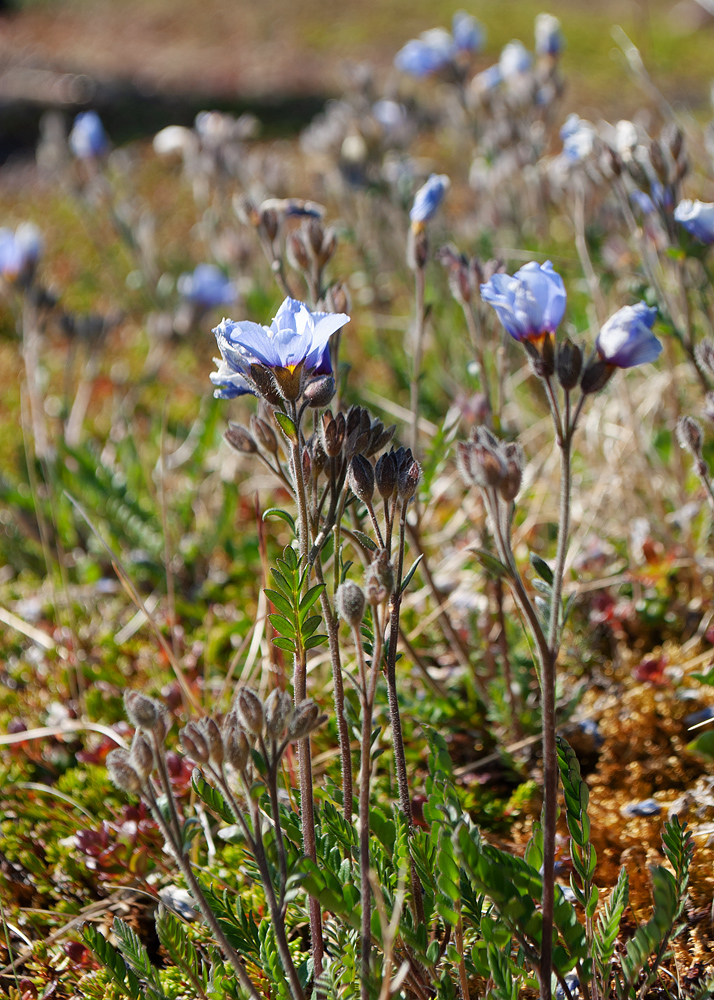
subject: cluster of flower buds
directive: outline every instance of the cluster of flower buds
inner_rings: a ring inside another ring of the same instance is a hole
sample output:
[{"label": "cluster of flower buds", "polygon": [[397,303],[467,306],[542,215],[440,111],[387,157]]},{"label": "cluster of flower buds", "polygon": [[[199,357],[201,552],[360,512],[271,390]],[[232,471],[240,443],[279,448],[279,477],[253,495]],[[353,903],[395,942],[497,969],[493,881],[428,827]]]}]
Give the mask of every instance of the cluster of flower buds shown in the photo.
[{"label": "cluster of flower buds", "polygon": [[709,481],[710,471],[708,465],[703,455],[703,433],[701,425],[693,417],[685,415],[679,418],[676,430],[680,446],[691,453],[695,461],[695,470],[699,478],[705,481]]},{"label": "cluster of flower buds", "polygon": [[325,227],[320,219],[315,217],[309,217],[304,220],[300,229],[289,234],[286,241],[286,252],[288,261],[295,270],[307,274],[315,271],[320,274],[335,252],[337,245],[337,236],[334,227]]},{"label": "cluster of flower buds", "polygon": [[135,691],[127,691],[124,698],[125,711],[130,723],[136,728],[130,752],[121,748],[109,752],[106,762],[110,778],[117,787],[126,792],[139,795],[158,763],[158,757],[162,752],[163,745],[170,726],[170,718],[167,708],[159,701]]},{"label": "cluster of flower buds", "polygon": [[256,230],[260,239],[273,246],[286,219],[293,218],[308,218],[323,219],[325,212],[324,207],[314,202],[297,199],[267,199],[257,206],[246,194],[235,197],[233,205],[235,213],[240,222]]},{"label": "cluster of flower buds", "polygon": [[353,459],[358,454],[366,460],[383,449],[391,439],[396,429],[396,424],[386,428],[381,420],[372,418],[367,409],[353,405],[346,414],[339,412],[335,416],[329,409],[323,413],[320,432],[311,436],[307,441],[303,461],[304,469],[316,479],[328,466],[335,471],[335,478],[340,481],[348,472]]},{"label": "cluster of flower buds", "polygon": [[460,442],[457,447],[457,463],[463,479],[468,486],[474,485],[486,490],[496,490],[503,500],[510,503],[515,500],[521,488],[525,458],[521,445],[516,442],[502,442],[484,425],[475,428],[471,441]]}]

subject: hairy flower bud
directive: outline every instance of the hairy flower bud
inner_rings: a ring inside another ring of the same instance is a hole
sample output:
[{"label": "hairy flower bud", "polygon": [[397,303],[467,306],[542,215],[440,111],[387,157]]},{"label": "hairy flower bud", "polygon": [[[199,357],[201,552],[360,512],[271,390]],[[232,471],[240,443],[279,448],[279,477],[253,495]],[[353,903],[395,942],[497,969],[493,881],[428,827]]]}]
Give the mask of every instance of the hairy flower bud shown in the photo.
[{"label": "hairy flower bud", "polygon": [[310,266],[310,258],[304,242],[300,234],[296,233],[291,233],[286,240],[286,252],[288,261],[295,270],[305,272],[309,270]]},{"label": "hairy flower bud", "polygon": [[412,459],[404,468],[399,471],[397,487],[398,491],[398,498],[401,505],[405,506],[414,496],[418,487],[421,476],[421,468],[418,462]]},{"label": "hairy flower bud", "polygon": [[266,421],[256,415],[252,415],[250,419],[250,426],[258,445],[270,454],[277,455],[278,451],[278,442],[277,437],[274,431]]},{"label": "hairy flower bud", "polygon": [[504,500],[510,503],[515,500],[521,488],[525,458],[522,447],[517,443],[510,443],[505,446],[504,455],[506,467],[506,473],[498,488]]},{"label": "hairy flower bud", "polygon": [[375,468],[375,477],[377,489],[383,500],[388,500],[392,498],[397,484],[397,478],[398,472],[396,459],[393,453],[386,453],[381,456],[377,462]]},{"label": "hairy flower bud", "polygon": [[332,399],[335,393],[335,382],[332,375],[325,375],[317,378],[308,383],[304,390],[303,395],[309,406],[313,408],[322,408],[328,405]]},{"label": "hairy flower bud", "polygon": [[690,416],[681,416],[678,421],[676,431],[679,442],[681,447],[691,452],[694,457],[698,459],[702,459],[702,453],[703,435],[701,426],[695,419]]},{"label": "hairy flower bud", "polygon": [[564,390],[571,390],[577,385],[581,373],[583,358],[581,349],[568,338],[560,346],[557,354],[556,367],[557,379]]},{"label": "hairy flower bud", "polygon": [[328,410],[323,414],[322,425],[324,449],[327,456],[332,458],[340,455],[342,450],[346,432],[346,423],[344,415],[340,412],[337,417],[333,417],[332,413]]},{"label": "hairy flower bud", "polygon": [[414,227],[410,227],[407,246],[407,265],[412,271],[423,270],[428,260],[429,248],[427,233],[423,227],[415,231]]},{"label": "hairy flower bud", "polygon": [[335,606],[340,617],[352,628],[358,627],[364,616],[366,600],[365,594],[361,587],[351,581],[347,581],[338,588],[335,598]]},{"label": "hairy flower bud", "polygon": [[332,284],[328,290],[326,298],[326,304],[329,312],[349,314],[351,311],[351,299],[348,288],[345,283],[341,281],[337,281]]},{"label": "hairy flower bud", "polygon": [[152,748],[146,736],[138,729],[133,738],[130,755],[130,762],[132,766],[143,781],[147,779],[153,770],[154,766],[154,757]]},{"label": "hairy flower bud", "polygon": [[257,736],[262,733],[264,722],[264,713],[263,704],[259,697],[249,688],[242,688],[239,692],[237,702],[238,712],[243,725],[247,731],[253,735]]},{"label": "hairy flower bud", "polygon": [[206,717],[201,720],[200,727],[202,733],[207,743],[211,765],[218,767],[223,763],[224,757],[224,748],[223,741],[220,729],[214,718]]},{"label": "hairy flower bud", "polygon": [[163,716],[164,710],[163,706],[157,701],[136,691],[126,691],[124,697],[124,706],[128,719],[135,728],[150,731],[154,730]]},{"label": "hairy flower bud", "polygon": [[142,782],[137,772],[132,765],[129,752],[122,748],[111,750],[107,755],[106,762],[107,771],[110,779],[117,788],[130,794],[139,794],[142,787]]},{"label": "hairy flower bud", "polygon": [[207,764],[210,758],[210,752],[208,742],[196,723],[190,722],[179,732],[179,737],[186,754],[198,763]]},{"label": "hairy flower bud", "polygon": [[272,372],[266,366],[255,363],[250,365],[250,376],[259,393],[266,401],[275,406],[282,406],[283,401],[283,397],[280,392]]},{"label": "hairy flower bud", "polygon": [[299,703],[296,707],[287,729],[287,737],[292,742],[304,739],[314,730],[326,721],[327,715],[319,715],[319,706],[313,701],[309,699]]},{"label": "hairy flower bud", "polygon": [[250,745],[245,733],[241,727],[236,724],[226,729],[224,725],[224,740],[225,760],[227,764],[237,772],[244,771],[249,761],[250,755]]},{"label": "hairy flower bud", "polygon": [[274,241],[277,235],[279,226],[279,217],[275,209],[271,208],[259,209],[259,225],[270,242]]},{"label": "hairy flower bud", "polygon": [[276,739],[280,738],[285,730],[293,710],[293,704],[292,699],[288,693],[276,688],[267,697],[264,705],[266,730],[269,735]]},{"label": "hairy flower bud", "polygon": [[350,488],[355,495],[366,504],[371,504],[375,483],[375,477],[374,470],[370,462],[362,454],[354,456],[350,462],[348,480]]},{"label": "hairy flower bud", "polygon": [[697,345],[695,352],[696,357],[699,363],[703,368],[707,369],[709,373],[714,374],[714,340],[707,338]]},{"label": "hairy flower bud", "polygon": [[368,566],[365,572],[365,585],[366,599],[370,605],[374,606],[382,603],[390,597],[394,588],[394,570],[387,549],[382,549],[375,560]]},{"label": "hairy flower bud", "polygon": [[224,434],[224,438],[231,447],[238,452],[248,454],[257,452],[258,448],[255,440],[246,428],[239,424],[231,422]]}]

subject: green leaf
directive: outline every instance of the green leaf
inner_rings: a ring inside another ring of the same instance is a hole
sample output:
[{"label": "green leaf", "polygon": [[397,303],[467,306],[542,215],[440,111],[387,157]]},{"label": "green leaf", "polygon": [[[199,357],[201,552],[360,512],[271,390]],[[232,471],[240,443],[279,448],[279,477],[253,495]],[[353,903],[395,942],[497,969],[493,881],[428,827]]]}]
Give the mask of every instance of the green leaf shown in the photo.
[{"label": "green leaf", "polygon": [[418,556],[405,577],[402,583],[400,591],[400,595],[404,593],[410,582],[415,572],[423,558],[423,553]]},{"label": "green leaf", "polygon": [[277,636],[272,639],[273,645],[288,652],[295,653],[296,651],[295,643],[287,637],[281,636]]},{"label": "green leaf", "polygon": [[282,594],[277,591],[270,589],[265,589],[264,592],[269,601],[283,614],[290,620],[293,616],[295,612],[294,607],[288,599]]},{"label": "green leaf", "polygon": [[480,549],[474,549],[474,554],[483,567],[492,575],[496,577],[503,576],[510,578],[512,574],[509,568],[504,565],[499,559],[486,550]]},{"label": "green leaf", "polygon": [[326,642],[328,638],[327,635],[321,634],[317,634],[319,635],[314,635],[305,640],[303,644],[304,648],[307,650],[314,648]]},{"label": "green leaf", "polygon": [[534,553],[530,553],[530,561],[533,568],[540,578],[547,584],[552,587],[554,580],[553,573],[549,565],[540,557]]},{"label": "green leaf", "polygon": [[704,674],[700,673],[692,673],[691,677],[701,682],[699,683],[710,685],[714,685],[714,665]]},{"label": "green leaf", "polygon": [[143,993],[141,986],[134,972],[128,967],[120,954],[103,936],[93,924],[85,923],[82,928],[82,935],[86,944],[109,973],[123,994],[133,1000],[144,1000]]},{"label": "green leaf", "polygon": [[361,531],[356,529],[352,529],[352,534],[363,547],[372,552],[377,551],[378,547],[377,545],[368,535]]},{"label": "green leaf", "polygon": [[147,950],[131,927],[116,916],[113,923],[113,931],[120,943],[119,947],[126,961],[136,974],[139,979],[144,981],[146,987],[152,996],[164,1000],[165,996],[158,975],[158,971],[151,962]]},{"label": "green leaf", "polygon": [[269,508],[263,513],[262,518],[263,522],[269,518],[279,518],[289,524],[295,536],[297,536],[297,530],[294,518],[287,512],[279,508]]},{"label": "green leaf", "polygon": [[297,631],[294,624],[282,615],[278,614],[270,614],[268,617],[274,629],[278,632],[291,638],[295,638]]},{"label": "green leaf", "polygon": [[694,740],[687,745],[687,750],[692,753],[710,760],[714,760],[714,729],[710,729],[702,733]]},{"label": "green leaf", "polygon": [[310,588],[304,595],[299,604],[299,611],[304,614],[319,598],[326,585],[321,583]]},{"label": "green leaf", "polygon": [[199,768],[195,768],[192,777],[192,786],[198,796],[211,811],[231,826],[235,823],[236,819],[222,793],[207,782]]},{"label": "green leaf", "polygon": [[319,614],[308,618],[301,627],[301,634],[304,640],[312,635],[322,622],[322,618]]},{"label": "green leaf", "polygon": [[202,964],[198,951],[190,939],[180,920],[164,906],[160,904],[157,910],[155,921],[158,939],[175,966],[180,969],[198,991],[205,993],[205,981],[203,973]]},{"label": "green leaf", "polygon": [[288,440],[292,443],[297,443],[297,431],[293,420],[286,414],[279,410],[275,410],[273,416]]}]

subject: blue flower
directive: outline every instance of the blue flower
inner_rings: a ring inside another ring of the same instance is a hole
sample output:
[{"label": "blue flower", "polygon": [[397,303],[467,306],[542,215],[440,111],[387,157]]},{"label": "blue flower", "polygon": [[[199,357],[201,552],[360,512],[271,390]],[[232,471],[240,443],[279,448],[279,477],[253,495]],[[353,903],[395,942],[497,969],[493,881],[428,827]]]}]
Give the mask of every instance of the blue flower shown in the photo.
[{"label": "blue flower", "polygon": [[[332,371],[329,349],[329,338],[349,321],[349,315],[311,312],[305,304],[291,298],[285,298],[269,328],[249,321],[235,322],[225,318],[214,331],[222,358],[217,372],[211,373],[211,380],[217,387],[213,394],[218,398],[230,398],[250,392],[265,395],[264,375],[273,380],[275,387],[285,398],[296,399],[301,393],[306,376],[329,375]],[[261,371],[260,386],[255,381]]]},{"label": "blue flower", "polygon": [[650,196],[638,189],[631,192],[630,197],[631,202],[638,207],[641,212],[646,215],[656,213],[656,208]]},{"label": "blue flower", "polygon": [[705,244],[714,244],[714,204],[684,199],[678,204],[674,212],[674,218],[696,239]]},{"label": "blue flower", "polygon": [[515,40],[504,46],[499,59],[499,67],[501,75],[504,80],[515,79],[527,73],[530,69],[532,60],[530,55],[523,44],[519,41]]},{"label": "blue flower", "polygon": [[535,23],[535,51],[540,56],[556,56],[561,52],[564,44],[559,19],[547,13],[541,13],[536,16]]},{"label": "blue flower", "polygon": [[452,16],[452,34],[455,46],[459,51],[478,52],[485,46],[486,34],[483,26],[476,18],[461,9]]},{"label": "blue flower", "polygon": [[88,159],[97,157],[108,151],[109,143],[104,128],[98,114],[94,111],[86,111],[78,114],[75,118],[73,126],[69,136],[69,145],[75,156],[80,159]]},{"label": "blue flower", "polygon": [[420,227],[432,219],[439,207],[450,185],[450,178],[446,175],[431,174],[425,184],[417,191],[410,214],[410,219],[414,227]]},{"label": "blue flower", "polygon": [[186,273],[179,277],[177,286],[180,294],[187,301],[205,309],[215,308],[220,305],[228,305],[233,303],[237,300],[238,294],[236,287],[217,266],[210,264],[199,264],[192,274]]},{"label": "blue flower", "polygon": [[14,233],[8,228],[0,228],[0,274],[5,280],[12,281],[30,276],[41,255],[43,243],[41,232],[35,224],[28,222],[24,222],[19,225]]},{"label": "blue flower", "polygon": [[482,71],[474,76],[470,85],[475,94],[480,95],[491,91],[498,87],[503,81],[503,79],[499,65],[495,64]]},{"label": "blue flower", "polygon": [[497,273],[485,284],[481,285],[481,298],[493,306],[507,332],[517,341],[537,341],[546,334],[555,332],[564,315],[566,303],[566,294],[562,278],[553,268],[552,263],[548,261],[542,265],[531,261],[512,276]]},{"label": "blue flower", "polygon": [[589,121],[581,119],[576,113],[571,113],[561,128],[560,135],[563,140],[563,153],[566,159],[574,162],[582,160],[592,153],[596,134],[595,129]]},{"label": "blue flower", "polygon": [[600,358],[612,367],[629,368],[643,363],[655,361],[662,351],[662,345],[652,332],[652,327],[657,315],[657,309],[640,302],[633,306],[625,306],[614,314],[602,327],[595,342],[595,346]]},{"label": "blue flower", "polygon": [[452,60],[455,53],[455,44],[451,35],[446,29],[437,28],[423,32],[419,39],[410,40],[395,56],[394,64],[397,69],[416,77],[424,77],[444,69]]}]

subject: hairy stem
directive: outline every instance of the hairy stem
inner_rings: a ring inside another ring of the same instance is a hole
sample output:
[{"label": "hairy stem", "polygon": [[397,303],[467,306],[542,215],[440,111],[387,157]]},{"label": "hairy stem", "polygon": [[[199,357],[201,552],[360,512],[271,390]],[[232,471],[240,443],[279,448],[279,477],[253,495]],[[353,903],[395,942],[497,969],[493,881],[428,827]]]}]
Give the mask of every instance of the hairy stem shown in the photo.
[{"label": "hairy stem", "polygon": [[424,313],[425,275],[423,267],[417,267],[415,271],[415,319],[414,348],[412,372],[410,387],[411,443],[412,452],[417,456],[418,435],[419,384],[423,349],[424,329]]}]

